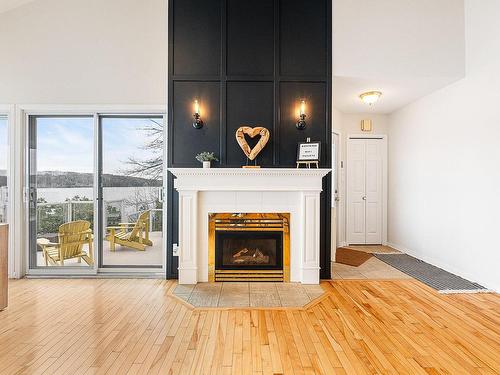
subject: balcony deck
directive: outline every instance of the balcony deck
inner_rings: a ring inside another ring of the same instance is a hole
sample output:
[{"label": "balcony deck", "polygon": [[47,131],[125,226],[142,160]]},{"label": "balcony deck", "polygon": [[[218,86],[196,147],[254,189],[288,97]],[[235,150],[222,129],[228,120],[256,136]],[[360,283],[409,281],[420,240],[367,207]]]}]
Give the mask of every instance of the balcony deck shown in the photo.
[{"label": "balcony deck", "polygon": [[[150,238],[153,242],[153,246],[147,247],[145,251],[140,251],[122,246],[116,244],[116,249],[114,252],[110,251],[109,241],[104,241],[103,248],[103,265],[108,266],[161,266],[163,261],[163,237],[162,232],[150,232]],[[65,266],[70,267],[80,266],[84,267],[88,265],[84,262],[78,263],[76,259],[65,261]],[[45,266],[45,261],[40,250],[37,254],[37,264],[40,266]]]}]

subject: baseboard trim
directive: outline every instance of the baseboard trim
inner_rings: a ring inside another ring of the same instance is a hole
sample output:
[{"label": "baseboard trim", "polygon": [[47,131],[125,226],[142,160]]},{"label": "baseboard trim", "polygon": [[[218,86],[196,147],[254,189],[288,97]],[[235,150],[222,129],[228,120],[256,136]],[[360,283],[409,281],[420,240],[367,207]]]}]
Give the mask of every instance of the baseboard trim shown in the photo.
[{"label": "baseboard trim", "polygon": [[36,274],[31,274],[25,275],[25,279],[165,279],[165,275],[150,273],[100,273],[98,274],[89,275],[87,274],[66,275],[46,274],[48,275]]}]

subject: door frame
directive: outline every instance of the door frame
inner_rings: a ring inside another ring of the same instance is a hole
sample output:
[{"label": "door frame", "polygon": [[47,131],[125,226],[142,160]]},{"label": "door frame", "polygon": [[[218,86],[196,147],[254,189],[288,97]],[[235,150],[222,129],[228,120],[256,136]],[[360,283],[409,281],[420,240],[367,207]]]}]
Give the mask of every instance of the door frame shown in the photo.
[{"label": "door frame", "polygon": [[[338,191],[337,194],[339,199],[336,205],[336,227],[331,229],[336,231],[336,243],[331,243],[331,261],[335,262],[337,244],[342,247],[345,243],[345,190],[345,173],[343,157],[343,150],[342,146],[343,140],[341,131],[332,130],[332,139],[331,143],[333,148],[334,141],[334,137],[337,136],[338,140],[335,158],[336,164],[335,166],[332,165],[336,174]],[[332,184],[332,209],[334,202],[334,187]],[[334,155],[332,153],[332,160],[334,159]]]},{"label": "door frame", "polygon": [[[14,186],[15,182],[13,173],[16,169],[15,162],[16,149],[15,148],[15,132],[16,128],[15,123],[15,105],[6,105],[0,104],[0,115],[7,117],[7,188],[8,199],[7,210],[9,219],[8,222],[9,226],[8,233],[8,278],[14,278],[18,277],[16,264],[19,260],[15,253],[14,229],[15,227],[16,214],[14,194]],[[0,157],[4,157],[1,154]]]},{"label": "door frame", "polygon": [[[349,149],[351,140],[356,139],[371,139],[380,140],[382,143],[382,245],[387,245],[388,239],[387,216],[388,208],[387,210],[388,194],[388,136],[385,134],[348,134],[346,141],[346,145]],[[345,202],[344,233],[344,237],[347,245],[349,245],[347,233],[347,220],[350,214],[348,205],[349,197],[349,191],[348,180],[346,177],[345,184],[346,197]],[[349,167],[349,161],[347,157],[348,153],[346,151],[346,159],[345,168],[346,174]]]},{"label": "door frame", "polygon": [[[81,267],[82,269],[70,267],[63,270],[55,268],[29,268],[29,185],[29,116],[44,116],[51,115],[74,116],[81,115],[93,117],[94,125],[94,171],[97,172],[97,159],[96,155],[98,144],[98,123],[100,115],[127,115],[138,114],[163,116],[164,122],[164,139],[166,140],[168,126],[165,105],[56,105],[44,104],[40,105],[16,105],[15,115],[16,131],[14,137],[14,144],[17,151],[13,156],[12,146],[10,155],[16,160],[11,160],[11,165],[15,165],[11,178],[15,183],[13,205],[16,209],[15,228],[11,239],[18,245],[14,248],[16,263],[13,271],[16,278],[20,278],[26,275],[32,277],[92,277],[109,275],[115,277],[145,277],[166,278],[166,254],[164,250],[162,268],[153,269],[147,268],[128,268],[98,269],[98,251],[94,252],[95,258],[94,267]],[[167,164],[166,155],[167,142],[165,140],[163,174],[164,189],[166,185],[166,168]],[[167,210],[163,211],[164,248],[166,246]],[[97,173],[94,173],[94,196],[97,192]],[[94,236],[94,249],[97,249],[98,236]],[[97,216],[94,221],[96,229],[99,224]],[[94,208],[97,209],[97,200],[94,198]]]}]

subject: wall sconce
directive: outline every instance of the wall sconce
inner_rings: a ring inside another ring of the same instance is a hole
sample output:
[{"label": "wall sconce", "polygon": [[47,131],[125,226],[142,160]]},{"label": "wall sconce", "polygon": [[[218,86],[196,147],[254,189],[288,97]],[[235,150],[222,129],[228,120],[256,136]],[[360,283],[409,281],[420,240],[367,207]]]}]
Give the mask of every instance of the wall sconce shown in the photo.
[{"label": "wall sconce", "polygon": [[203,121],[201,118],[200,113],[200,109],[198,100],[194,100],[194,115],[193,113],[194,120],[193,124],[192,124],[195,129],[201,129],[203,126]]},{"label": "wall sconce", "polygon": [[364,119],[366,120],[361,120],[361,130],[365,132],[369,132],[372,131],[372,121],[368,119]]},{"label": "wall sconce", "polygon": [[305,117],[306,119],[305,108],[305,100],[301,100],[300,107],[299,121],[296,124],[296,128],[299,130],[304,130],[306,126]]}]

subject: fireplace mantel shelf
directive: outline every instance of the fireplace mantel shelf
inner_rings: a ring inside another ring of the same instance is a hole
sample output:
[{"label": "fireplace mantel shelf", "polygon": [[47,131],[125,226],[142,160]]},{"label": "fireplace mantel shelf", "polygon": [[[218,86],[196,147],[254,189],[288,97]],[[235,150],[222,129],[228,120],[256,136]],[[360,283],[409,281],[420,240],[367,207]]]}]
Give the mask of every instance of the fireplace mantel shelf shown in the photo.
[{"label": "fireplace mantel shelf", "polygon": [[187,176],[191,175],[198,176],[264,176],[315,176],[322,177],[332,170],[331,169],[303,168],[169,168],[168,170],[176,176]]},{"label": "fireplace mantel shelf", "polygon": [[308,169],[286,168],[171,168],[167,169],[176,177],[175,186],[176,190],[218,191],[317,191],[322,189],[322,178],[330,172],[330,169]]}]

